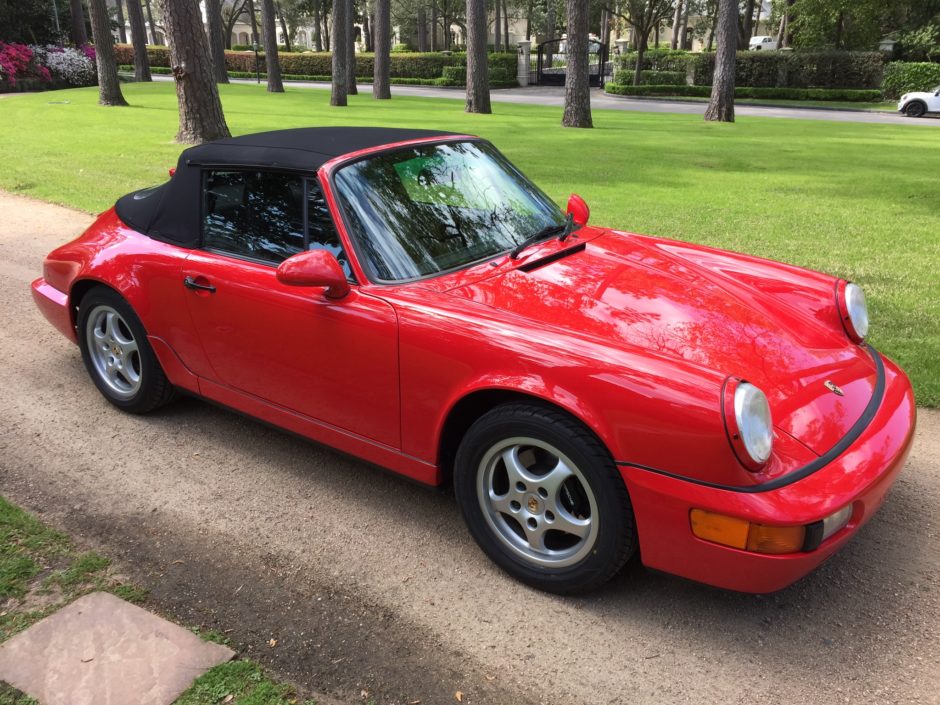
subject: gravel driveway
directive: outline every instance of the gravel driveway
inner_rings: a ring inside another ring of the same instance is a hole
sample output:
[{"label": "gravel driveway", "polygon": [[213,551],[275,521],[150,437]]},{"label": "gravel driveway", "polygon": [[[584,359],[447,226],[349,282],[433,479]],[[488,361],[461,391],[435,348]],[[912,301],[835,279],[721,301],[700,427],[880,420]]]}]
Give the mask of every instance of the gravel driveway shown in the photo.
[{"label": "gravel driveway", "polygon": [[106,404],[86,377],[77,349],[43,320],[30,299],[28,283],[40,273],[42,255],[89,224],[88,215],[0,193],[0,483],[0,493],[122,562],[131,577],[152,588],[152,602],[185,623],[229,631],[234,644],[331,702],[455,703],[458,690],[464,703],[520,704],[645,703],[937,703],[940,680],[940,619],[937,510],[940,503],[940,413],[921,410],[917,440],[907,467],[882,511],[842,552],[809,577],[779,594],[760,597],[722,592],[632,566],[601,592],[584,598],[561,598],[534,592],[506,578],[480,553],[463,528],[451,495],[424,490],[357,461],[190,398],[145,419],[122,414]]}]

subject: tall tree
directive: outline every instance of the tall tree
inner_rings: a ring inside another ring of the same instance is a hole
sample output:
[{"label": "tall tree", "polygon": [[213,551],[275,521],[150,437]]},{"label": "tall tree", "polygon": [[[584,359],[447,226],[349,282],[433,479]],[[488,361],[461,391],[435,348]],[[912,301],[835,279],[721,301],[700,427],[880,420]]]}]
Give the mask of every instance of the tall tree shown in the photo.
[{"label": "tall tree", "polygon": [[320,2],[319,0],[315,0],[313,7],[313,33],[314,49],[317,53],[323,51],[323,47],[321,29],[321,17]]},{"label": "tall tree", "polygon": [[706,121],[734,122],[734,97],[737,42],[738,8],[737,0],[718,0],[718,20],[716,36],[717,48],[710,101],[704,116]]},{"label": "tall tree", "polygon": [[672,37],[670,43],[670,48],[673,50],[680,48],[678,44],[681,24],[684,0],[677,0],[672,25]]},{"label": "tall tree", "polygon": [[347,100],[348,54],[346,44],[347,34],[346,30],[347,18],[347,0],[333,0],[332,9],[332,51],[331,106],[347,106]]},{"label": "tall tree", "polygon": [[207,34],[212,62],[213,74],[217,83],[229,83],[225,53],[225,39],[221,9],[221,0],[205,0]]},{"label": "tall tree", "polygon": [[84,11],[82,4],[82,0],[70,0],[70,24],[71,30],[70,32],[73,43],[77,45],[84,45],[88,43],[88,38],[85,23]]},{"label": "tall tree", "polygon": [[[502,0],[503,6],[503,12],[504,32],[503,32],[505,48],[506,52],[510,52],[512,49],[510,45],[509,24],[510,19],[509,16],[509,8],[507,0]],[[501,0],[496,0],[498,4]]]},{"label": "tall tree", "polygon": [[264,35],[264,42],[268,92],[284,92],[280,69],[277,38],[277,32],[274,0],[261,0],[262,16],[262,24]]},{"label": "tall tree", "polygon": [[347,0],[346,44],[347,58],[346,64],[347,74],[347,95],[358,95],[356,80],[355,34],[355,0]]},{"label": "tall tree", "polygon": [[565,83],[565,103],[562,125],[566,127],[593,128],[590,101],[589,70],[589,53],[588,49],[589,33],[590,0],[567,0],[567,63]]},{"label": "tall tree", "polygon": [[373,94],[374,99],[390,99],[390,45],[391,39],[390,0],[375,0],[375,14],[374,35],[375,50],[374,63]]},{"label": "tall tree", "polygon": [[126,0],[128,17],[131,28],[131,39],[134,51],[135,81],[148,82],[152,80],[147,49],[146,25],[140,0]]},{"label": "tall tree", "polygon": [[608,11],[620,17],[633,28],[635,42],[637,53],[634,74],[634,85],[639,85],[643,66],[644,55],[648,47],[650,33],[674,10],[673,0],[625,0],[625,2],[607,6]]},{"label": "tall tree", "polygon": [[163,43],[157,32],[157,28],[154,20],[152,11],[151,0],[144,0],[144,5],[150,30],[151,42],[154,45],[162,45]]},{"label": "tall tree", "polygon": [[495,0],[495,11],[494,34],[494,49],[497,53],[501,51],[502,21],[502,17],[501,4],[500,0]]},{"label": "tall tree", "polygon": [[234,26],[244,14],[247,0],[233,0],[232,4],[223,3],[221,9],[224,28],[225,49],[231,49],[232,45],[231,37],[234,29]]},{"label": "tall tree", "polygon": [[744,50],[748,48],[750,39],[753,33],[754,16],[757,0],[746,0],[744,7],[744,11],[740,19],[738,37],[738,48]]},{"label": "tall tree", "polygon": [[466,0],[466,42],[467,63],[466,86],[466,112],[477,113],[491,113],[488,73],[487,38],[488,28],[486,0]]},{"label": "tall tree", "polygon": [[116,20],[118,24],[118,31],[119,39],[122,44],[126,44],[127,40],[126,27],[122,0],[115,0]]},{"label": "tall tree", "polygon": [[286,52],[292,52],[291,41],[291,33],[288,28],[288,27],[283,10],[279,2],[275,2],[275,9],[281,28],[284,39],[284,44]]},{"label": "tall tree", "polygon": [[208,41],[202,25],[202,19],[198,0],[159,0],[169,48],[171,70],[174,77],[179,109],[179,129],[175,140],[182,143],[198,143],[231,137],[225,120],[217,86],[213,79]]},{"label": "tall tree", "polygon": [[89,6],[92,30],[95,47],[99,89],[99,104],[106,106],[126,106],[127,103],[122,94],[118,77],[112,37],[110,19],[105,0],[89,0]]}]

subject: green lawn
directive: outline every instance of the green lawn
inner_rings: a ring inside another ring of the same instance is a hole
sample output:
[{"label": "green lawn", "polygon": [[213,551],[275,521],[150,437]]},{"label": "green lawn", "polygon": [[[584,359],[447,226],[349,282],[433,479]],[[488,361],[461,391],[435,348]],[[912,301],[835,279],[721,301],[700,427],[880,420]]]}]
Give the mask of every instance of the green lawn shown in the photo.
[{"label": "green lawn", "polygon": [[[283,95],[266,94],[263,86],[222,86],[226,116],[234,133],[310,125],[348,124],[423,127],[465,131],[489,138],[560,203],[576,190],[590,202],[595,223],[730,248],[823,270],[860,282],[866,288],[873,317],[872,343],[902,363],[914,380],[919,404],[940,406],[940,184],[933,166],[940,162],[940,130],[924,125],[879,125],[743,117],[735,124],[706,124],[697,116],[595,110],[594,130],[569,130],[559,127],[561,109],[497,103],[491,116],[464,114],[461,100],[405,98],[376,103],[367,90],[343,109],[329,107],[327,91],[291,88]],[[131,108],[103,108],[96,105],[97,89],[11,96],[0,100],[1,187],[90,211],[106,209],[121,193],[163,180],[181,148],[172,142],[178,118],[173,85],[159,83],[124,85]]]},{"label": "green lawn", "polygon": [[[821,108],[853,110],[859,110],[871,112],[897,112],[897,101],[866,102],[844,101],[797,100],[775,99],[756,99],[748,98],[735,100],[735,106],[755,105],[760,106],[778,106],[794,108]],[[643,96],[642,100],[661,101],[694,102],[707,103],[710,98],[695,96]],[[624,96],[626,98],[639,99],[635,96]]]}]

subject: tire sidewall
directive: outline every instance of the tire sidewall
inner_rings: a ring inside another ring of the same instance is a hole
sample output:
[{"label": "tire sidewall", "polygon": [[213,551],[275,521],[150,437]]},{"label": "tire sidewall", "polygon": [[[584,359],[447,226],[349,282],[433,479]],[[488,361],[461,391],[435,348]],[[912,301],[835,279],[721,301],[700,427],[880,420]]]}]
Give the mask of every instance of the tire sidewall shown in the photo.
[{"label": "tire sidewall", "polygon": [[[471,535],[489,557],[504,570],[523,582],[543,590],[564,593],[589,589],[606,580],[612,565],[624,551],[623,541],[629,542],[632,554],[635,538],[632,511],[623,481],[609,457],[605,459],[579,437],[536,413],[527,419],[498,420],[482,417],[470,429],[462,442],[455,461],[454,487],[460,509]],[[575,463],[590,486],[596,502],[599,523],[597,536],[589,554],[576,564],[560,568],[548,568],[529,563],[502,543],[487,521],[478,499],[477,485],[481,462],[489,449],[503,440],[517,436],[529,437],[550,443]]]},{"label": "tire sidewall", "polygon": [[[158,362],[147,340],[145,329],[131,306],[118,293],[103,287],[98,287],[88,292],[82,299],[79,307],[77,319],[77,335],[83,362],[88,373],[96,387],[109,402],[117,407],[130,412],[137,412],[153,407],[152,400],[158,392],[157,386],[162,380],[156,379],[163,374]],[[87,340],[87,328],[91,312],[101,305],[109,306],[118,312],[133,335],[138,347],[141,370],[141,386],[134,395],[126,399],[115,396],[99,375],[91,358]]]},{"label": "tire sidewall", "polygon": [[925,106],[920,101],[915,101],[905,106],[905,114],[909,117],[917,118],[922,116],[926,113]]}]

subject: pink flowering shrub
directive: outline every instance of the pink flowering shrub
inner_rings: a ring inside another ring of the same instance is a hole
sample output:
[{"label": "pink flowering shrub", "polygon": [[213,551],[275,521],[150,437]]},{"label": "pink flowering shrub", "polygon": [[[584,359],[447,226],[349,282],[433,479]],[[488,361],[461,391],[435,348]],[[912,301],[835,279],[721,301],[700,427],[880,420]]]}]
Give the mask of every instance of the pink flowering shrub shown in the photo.
[{"label": "pink flowering shrub", "polygon": [[19,80],[26,79],[33,79],[45,84],[55,83],[55,87],[69,86],[74,87],[94,85],[96,81],[95,53],[93,47],[64,48],[53,45],[44,47],[0,42],[0,90],[15,88]]}]

